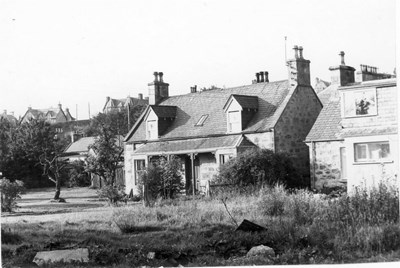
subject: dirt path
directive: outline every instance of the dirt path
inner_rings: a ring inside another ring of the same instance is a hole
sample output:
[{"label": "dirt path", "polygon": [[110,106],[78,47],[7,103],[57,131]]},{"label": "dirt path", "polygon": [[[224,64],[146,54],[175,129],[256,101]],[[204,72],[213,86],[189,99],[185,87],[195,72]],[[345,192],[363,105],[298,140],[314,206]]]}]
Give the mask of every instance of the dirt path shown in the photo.
[{"label": "dirt path", "polygon": [[98,218],[111,218],[113,208],[108,206],[104,200],[99,200],[96,190],[84,187],[82,188],[64,188],[61,192],[61,197],[65,199],[67,203],[57,203],[51,202],[54,192],[54,188],[44,188],[31,190],[21,196],[21,198],[17,203],[19,207],[14,213],[2,213],[1,218],[1,224],[16,223],[29,223],[53,221],[67,222],[74,222],[81,221],[85,219],[95,220]]}]

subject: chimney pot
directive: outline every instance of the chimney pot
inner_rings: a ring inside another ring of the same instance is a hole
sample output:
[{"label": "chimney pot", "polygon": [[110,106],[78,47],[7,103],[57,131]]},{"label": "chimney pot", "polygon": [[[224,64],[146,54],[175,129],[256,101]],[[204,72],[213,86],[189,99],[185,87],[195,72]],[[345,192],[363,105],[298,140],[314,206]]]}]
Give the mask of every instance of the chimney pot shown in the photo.
[{"label": "chimney pot", "polygon": [[299,53],[299,58],[302,59],[303,59],[303,47],[301,46],[298,47]]},{"label": "chimney pot", "polygon": [[262,71],[258,73],[260,73],[260,82],[264,82],[265,81],[264,78],[264,72]]},{"label": "chimney pot", "polygon": [[143,94],[141,93],[138,94],[138,99],[142,100],[143,98]]},{"label": "chimney pot", "polygon": [[154,72],[153,74],[154,76],[154,82],[158,82],[158,77],[159,73],[158,72]]},{"label": "chimney pot", "polygon": [[163,82],[163,72],[159,72],[158,75],[159,73],[159,82]]},{"label": "chimney pot", "polygon": [[298,47],[296,44],[293,48],[295,52],[295,59],[298,59],[299,58],[298,53]]},{"label": "chimney pot", "polygon": [[268,74],[269,74],[266,70],[264,73],[264,80],[265,82],[269,82],[269,79]]},{"label": "chimney pot", "polygon": [[342,51],[338,54],[341,56],[341,65],[345,65],[345,61],[344,58],[345,54],[344,51]]},{"label": "chimney pot", "polygon": [[260,81],[260,74],[258,73],[256,73],[256,82],[259,83]]}]

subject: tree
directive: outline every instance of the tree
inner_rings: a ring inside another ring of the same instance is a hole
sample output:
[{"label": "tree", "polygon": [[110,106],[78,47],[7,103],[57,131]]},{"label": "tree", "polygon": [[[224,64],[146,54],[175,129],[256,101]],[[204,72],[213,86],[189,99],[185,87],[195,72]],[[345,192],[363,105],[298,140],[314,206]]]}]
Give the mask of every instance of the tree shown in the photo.
[{"label": "tree", "polygon": [[2,137],[7,136],[7,145],[2,150],[2,156],[0,162],[0,167],[5,176],[12,181],[18,179],[22,181],[29,187],[47,186],[52,184],[45,183],[44,177],[56,185],[56,192],[55,197],[59,196],[59,192],[61,185],[61,171],[66,167],[61,161],[59,157],[69,141],[61,139],[55,139],[56,135],[55,129],[48,123],[43,120],[37,120],[33,119],[29,122],[12,127],[1,124],[0,133]]},{"label": "tree", "polygon": [[104,117],[97,118],[99,126],[99,134],[96,138],[94,143],[88,147],[94,152],[86,160],[87,165],[85,171],[93,173],[97,175],[101,178],[105,180],[106,184],[113,186],[115,182],[116,178],[116,170],[120,167],[122,160],[123,162],[122,156],[123,152],[122,137],[114,135],[115,130],[111,124],[106,120],[103,121]]},{"label": "tree", "polygon": [[219,174],[216,181],[217,183],[241,186],[254,185],[258,186],[269,185],[273,185],[279,182],[285,184],[288,188],[299,187],[304,187],[308,184],[303,180],[294,167],[290,157],[286,154],[282,153],[274,153],[273,151],[265,149],[255,149],[246,151],[221,166]]}]

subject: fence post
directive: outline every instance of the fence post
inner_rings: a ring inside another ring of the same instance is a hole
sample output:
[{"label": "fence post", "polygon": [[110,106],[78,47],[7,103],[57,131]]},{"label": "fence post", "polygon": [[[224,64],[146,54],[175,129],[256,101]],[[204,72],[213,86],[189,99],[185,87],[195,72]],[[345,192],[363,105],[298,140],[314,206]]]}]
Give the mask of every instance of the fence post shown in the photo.
[{"label": "fence post", "polygon": [[209,197],[210,197],[210,181],[208,180],[207,179],[206,186],[205,192],[206,190],[206,196]]}]

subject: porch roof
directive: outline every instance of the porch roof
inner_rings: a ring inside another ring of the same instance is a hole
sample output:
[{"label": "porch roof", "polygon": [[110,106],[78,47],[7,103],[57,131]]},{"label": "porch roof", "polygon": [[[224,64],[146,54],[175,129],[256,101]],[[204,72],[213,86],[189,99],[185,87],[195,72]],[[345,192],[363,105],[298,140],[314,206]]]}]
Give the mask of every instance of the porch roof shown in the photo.
[{"label": "porch roof", "polygon": [[174,154],[195,152],[207,152],[214,151],[218,149],[229,148],[234,148],[238,146],[242,139],[242,135],[226,135],[228,136],[213,137],[190,139],[170,141],[154,142],[145,144],[138,148],[134,153],[137,154]]}]

